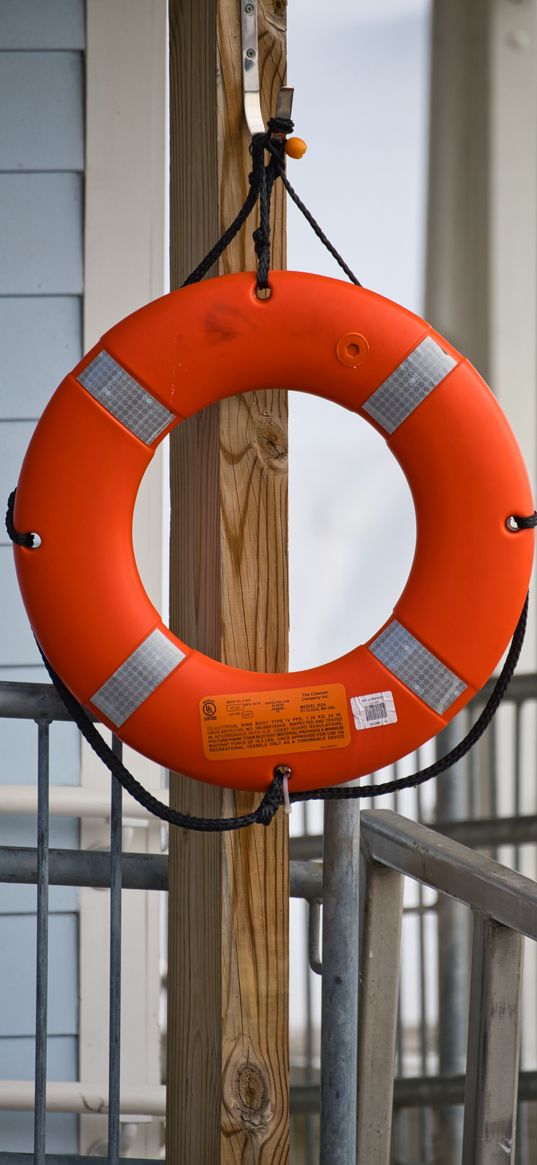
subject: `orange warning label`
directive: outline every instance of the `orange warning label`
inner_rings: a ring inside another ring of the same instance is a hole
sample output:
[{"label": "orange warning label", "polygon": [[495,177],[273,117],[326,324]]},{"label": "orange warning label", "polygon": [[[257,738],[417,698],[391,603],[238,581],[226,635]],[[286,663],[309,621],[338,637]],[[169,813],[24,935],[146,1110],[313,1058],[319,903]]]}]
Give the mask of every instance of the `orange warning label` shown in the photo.
[{"label": "orange warning label", "polygon": [[211,760],[237,759],[252,756],[270,755],[285,748],[285,754],[345,747],[350,741],[350,734],[345,687],[340,683],[324,686],[206,697],[200,701],[201,726],[205,756]]}]

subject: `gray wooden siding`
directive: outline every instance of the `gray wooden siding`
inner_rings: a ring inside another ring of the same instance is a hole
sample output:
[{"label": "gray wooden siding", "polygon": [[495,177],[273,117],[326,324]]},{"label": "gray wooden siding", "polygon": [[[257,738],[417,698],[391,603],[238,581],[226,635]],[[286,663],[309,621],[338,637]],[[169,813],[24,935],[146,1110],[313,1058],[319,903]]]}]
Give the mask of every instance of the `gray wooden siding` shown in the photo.
[{"label": "gray wooden siding", "polygon": [[84,162],[83,156],[82,55],[77,52],[15,52],[3,51],[0,74],[0,156],[3,170],[50,171],[82,171]]},{"label": "gray wooden siding", "polygon": [[31,50],[35,49],[48,50],[74,49],[83,50],[85,46],[85,9],[84,0],[0,0],[0,49]]},{"label": "gray wooden siding", "polygon": [[0,218],[4,226],[0,240],[0,294],[8,296],[19,295],[81,295],[83,286],[82,234],[83,183],[81,175],[73,173],[11,173],[0,173]]},{"label": "gray wooden siding", "polygon": [[[9,421],[3,418],[0,427],[0,499],[4,502],[16,484],[23,459],[31,436],[35,427],[35,421],[13,423],[12,417]],[[0,546],[12,547],[3,522],[0,529]]]},{"label": "gray wooden siding", "polygon": [[59,384],[65,373],[71,369],[81,356],[81,299],[76,295],[69,296],[0,298],[0,336],[7,342],[0,344],[0,358],[1,412],[4,418],[11,420],[35,418],[40,415],[51,394],[51,388]]},{"label": "gray wooden siding", "polygon": [[2,670],[22,666],[41,666],[41,661],[29,622],[22,603],[13,564],[13,555],[10,547],[0,547],[0,596],[3,626],[2,636],[0,638],[0,678],[5,679],[12,678],[9,674],[2,675]]},{"label": "gray wooden siding", "polygon": [[[84,63],[85,13],[84,0],[0,0],[0,507],[17,481],[20,465],[37,419],[62,377],[80,359],[83,274]],[[36,893],[32,886],[0,886],[0,1078],[32,1079],[34,1068],[34,1048]],[[72,888],[51,888],[48,1075],[52,1079],[78,1079],[78,892]],[[47,679],[18,592],[11,548],[2,529],[0,536],[0,679]],[[37,763],[35,725],[0,720],[0,784],[35,784]],[[64,724],[51,727],[51,783],[76,785],[79,781],[79,741],[75,726]],[[1,1113],[0,1118],[0,1149],[27,1153],[32,1151],[32,1113]],[[76,1153],[78,1149],[78,1118],[56,1113],[47,1120],[47,1152]],[[0,845],[36,845],[35,818],[0,815]],[[51,846],[76,848],[79,842],[79,822],[57,817],[51,821]]]}]

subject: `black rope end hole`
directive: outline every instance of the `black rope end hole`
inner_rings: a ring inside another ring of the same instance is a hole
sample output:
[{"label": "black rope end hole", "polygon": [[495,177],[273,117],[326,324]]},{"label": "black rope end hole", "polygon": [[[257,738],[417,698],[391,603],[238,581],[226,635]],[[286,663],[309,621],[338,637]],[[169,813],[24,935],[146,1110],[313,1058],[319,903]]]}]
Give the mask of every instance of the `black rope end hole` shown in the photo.
[{"label": "black rope end hole", "polygon": [[22,532],[17,530],[14,523],[14,511],[16,495],[16,489],[9,494],[5,519],[5,525],[9,538],[14,544],[27,549],[36,549],[40,547],[42,542],[40,535],[36,532],[28,531]]},{"label": "black rope end hole", "polygon": [[505,522],[505,526],[510,533],[517,533],[529,529],[535,529],[537,526],[537,510],[531,516],[523,516],[515,514],[509,515]]},{"label": "black rope end hole", "polygon": [[265,288],[256,288],[256,296],[258,300],[263,301],[269,301],[272,295],[272,290],[270,286],[269,286]]}]

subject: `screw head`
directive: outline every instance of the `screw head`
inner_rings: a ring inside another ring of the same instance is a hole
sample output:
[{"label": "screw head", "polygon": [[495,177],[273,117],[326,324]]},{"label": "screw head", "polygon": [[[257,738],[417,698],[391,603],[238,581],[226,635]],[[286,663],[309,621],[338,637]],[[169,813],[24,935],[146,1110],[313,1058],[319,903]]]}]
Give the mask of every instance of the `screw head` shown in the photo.
[{"label": "screw head", "polygon": [[256,50],[252,48],[248,48],[246,51],[246,57],[249,59],[254,59],[256,56]]},{"label": "screw head", "polygon": [[254,11],[254,4],[249,2],[245,4],[244,9],[245,13],[250,14]]}]

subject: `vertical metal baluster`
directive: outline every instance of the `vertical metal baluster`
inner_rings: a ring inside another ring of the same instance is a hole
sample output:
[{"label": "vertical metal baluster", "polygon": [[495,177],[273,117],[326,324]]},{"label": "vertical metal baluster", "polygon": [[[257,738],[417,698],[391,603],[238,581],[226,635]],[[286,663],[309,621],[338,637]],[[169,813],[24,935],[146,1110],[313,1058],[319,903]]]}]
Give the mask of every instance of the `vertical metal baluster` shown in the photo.
[{"label": "vertical metal baluster", "polygon": [[[514,704],[515,711],[514,738],[514,813],[515,817],[520,816],[521,812],[521,708],[518,702]],[[516,870],[520,870],[520,847],[517,843],[514,848],[514,865]]]},{"label": "vertical metal baluster", "polygon": [[[311,972],[308,959],[305,960],[305,993],[306,1015],[306,1041],[305,1052],[306,1068],[305,1077],[307,1083],[312,1083],[314,1079],[313,1059],[314,1055],[313,1042],[313,1018]],[[305,1118],[306,1144],[306,1160],[309,1165],[314,1162],[315,1142],[314,1116],[307,1114]],[[308,804],[304,801],[303,808],[303,836],[309,836],[309,819]],[[308,946],[309,918],[309,909],[306,907],[305,918],[305,938],[306,950]]]},{"label": "vertical metal baluster", "polygon": [[403,877],[399,873],[368,861],[365,854],[362,866],[362,903],[359,1068],[358,1113],[358,1165],[388,1165],[390,1160],[394,1075],[403,902]]},{"label": "vertical metal baluster", "polygon": [[[404,1076],[406,1066],[406,1058],[405,1037],[402,1012],[402,993],[403,971],[402,965],[400,965],[397,1017],[396,1044],[396,1076]],[[393,1134],[394,1151],[397,1159],[406,1160],[408,1155],[408,1138],[407,1134],[408,1126],[408,1110],[398,1110],[395,1115]],[[394,812],[399,813],[399,795],[397,791],[391,795],[391,802],[390,807]],[[400,774],[400,767],[396,763],[392,773],[396,779]]]},{"label": "vertical metal baluster", "polygon": [[[490,748],[489,756],[490,770],[489,778],[490,782],[490,816],[496,818],[498,815],[498,766],[497,762],[498,752],[498,715],[492,722],[488,729]],[[491,850],[491,855],[494,860],[498,861],[498,847],[494,846]]]},{"label": "vertical metal baluster", "polygon": [[[421,1003],[420,1010],[420,1055],[421,1073],[424,1077],[427,1073],[427,1053],[428,1049],[426,1004],[427,996],[427,979],[425,933],[425,913],[424,888],[422,883],[418,881],[418,930],[420,998]],[[422,805],[421,790],[419,785],[416,790],[417,798],[417,820],[422,821]],[[423,1137],[425,1110],[421,1110]],[[418,753],[418,765],[420,759]]]},{"label": "vertical metal baluster", "polygon": [[[520,816],[522,811],[521,780],[522,749],[521,736],[522,726],[521,703],[516,701],[514,705],[515,718],[514,730],[514,817]],[[528,1165],[529,1155],[528,1104],[519,1104],[517,1110],[517,1154],[522,1165]],[[514,845],[514,868],[520,871],[521,851],[519,843]],[[524,1027],[521,1029],[521,1055],[520,1068],[524,1067]]]},{"label": "vertical metal baluster", "polygon": [[[468,1002],[468,970],[470,954],[470,932],[468,910],[459,902],[440,893],[437,900],[438,998],[438,1050],[440,1075],[455,1075],[464,1073],[466,1060]],[[472,752],[443,774],[437,784],[436,820],[440,831],[444,822],[463,820],[468,817],[468,795],[473,783],[469,778],[469,766],[474,762]],[[435,1112],[437,1155],[438,1165],[460,1165],[462,1149],[463,1113],[461,1106],[441,1106]],[[468,713],[464,709],[453,723],[449,724],[438,739],[438,756],[448,752],[466,732],[469,726]]]},{"label": "vertical metal baluster", "polygon": [[[399,1004],[397,1014],[397,1038],[396,1043],[397,1049],[396,1066],[397,1075],[402,1076],[405,1074],[405,1055],[403,1022],[401,1001],[402,997],[402,988],[403,972],[401,966],[400,973],[399,996]],[[399,794],[396,790],[393,796],[393,803],[390,807],[397,813],[399,812]],[[402,1138],[401,1127],[401,1120],[406,1121],[407,1115],[405,1111],[397,1122],[397,1136]],[[394,767],[394,775],[396,779],[401,774],[397,763]]]},{"label": "vertical metal baluster", "polygon": [[476,815],[476,790],[478,781],[477,772],[476,759],[479,760],[479,756],[478,749],[476,748],[470,752],[468,760],[469,777],[468,800],[468,811],[469,819],[475,819]]},{"label": "vertical metal baluster", "polygon": [[[109,1074],[108,1165],[118,1165],[120,1144],[120,1048],[121,1026],[121,896],[122,882],[121,861],[122,839],[122,788],[117,778],[112,778],[111,795],[110,890],[110,976],[109,1001]],[[113,737],[112,747],[115,755],[120,758],[122,754],[122,744],[117,738]]]},{"label": "vertical metal baluster", "polygon": [[499,1161],[516,1161],[516,1117],[519,1063],[523,945],[522,935],[475,912],[474,919],[467,1061],[465,1092],[462,1165],[496,1165]]},{"label": "vertical metal baluster", "polygon": [[39,720],[38,725],[38,799],[37,822],[37,927],[35,1080],[34,1139],[34,1165],[45,1165],[46,1119],[47,1039],[48,953],[48,896],[49,874],[49,721]]},{"label": "vertical metal baluster", "polygon": [[[420,1054],[421,1072],[423,1076],[427,1075],[428,1069],[427,1055],[428,1048],[427,1013],[427,956],[425,938],[425,914],[426,910],[423,884],[418,881],[418,917],[419,939],[420,985]],[[431,1122],[431,1110],[423,1107],[420,1110],[420,1149],[422,1160],[427,1162],[430,1158],[431,1142],[430,1130]],[[416,787],[416,816],[418,821],[422,821],[422,793],[421,786]],[[421,767],[421,755],[417,753],[418,767]]]},{"label": "vertical metal baluster", "polygon": [[357,1069],[359,881],[359,802],[335,802],[325,804],[323,879],[322,1014],[321,1035],[321,1110],[320,1165],[355,1165],[356,1153]]}]

